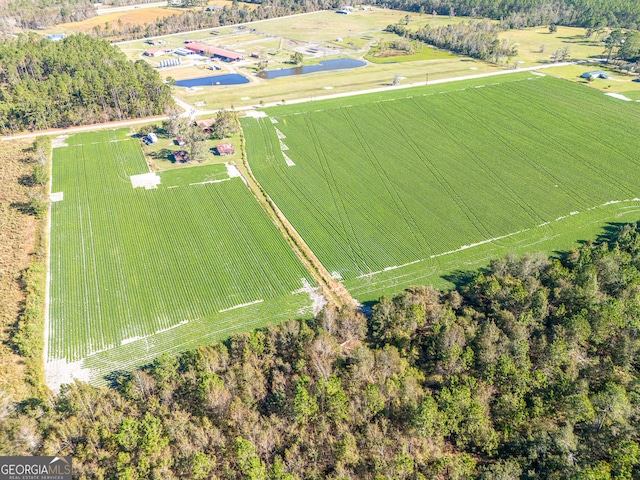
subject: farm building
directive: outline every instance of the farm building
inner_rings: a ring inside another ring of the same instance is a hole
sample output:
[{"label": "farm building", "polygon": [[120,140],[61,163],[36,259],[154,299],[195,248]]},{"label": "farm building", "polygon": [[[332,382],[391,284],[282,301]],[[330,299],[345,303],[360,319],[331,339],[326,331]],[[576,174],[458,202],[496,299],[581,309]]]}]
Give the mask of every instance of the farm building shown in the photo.
[{"label": "farm building", "polygon": [[173,156],[176,163],[188,163],[190,159],[189,160],[189,155],[187,151],[183,150],[180,150],[173,152]]},{"label": "farm building", "polygon": [[196,126],[200,127],[204,133],[210,134],[214,133],[212,127],[216,120],[212,118],[210,119],[199,120],[195,122]]},{"label": "farm building", "polygon": [[220,48],[192,42],[186,45],[185,48],[195,53],[206,55],[213,57],[222,59],[224,61],[237,61],[245,59],[242,54],[228,50]]},{"label": "farm building", "polygon": [[175,140],[175,142],[178,146],[182,146],[186,144],[185,143],[184,137],[180,136],[177,136]]},{"label": "farm building", "polygon": [[195,55],[195,53],[194,51],[183,48],[177,48],[172,52],[178,55],[185,56]]},{"label": "farm building", "polygon": [[44,37],[52,41],[59,41],[64,39],[65,37],[66,39],[66,34],[62,33],[57,33],[59,34],[53,34],[47,35]]},{"label": "farm building", "polygon": [[144,141],[147,144],[157,143],[158,142],[158,138],[156,134],[152,132],[145,136]]},{"label": "farm building", "polygon": [[144,56],[155,57],[163,55],[165,53],[164,50],[154,49],[147,49],[143,54]]},{"label": "farm building", "polygon": [[235,152],[234,146],[230,143],[226,143],[222,144],[219,144],[215,147],[217,151],[218,155],[223,156],[233,155]]},{"label": "farm building", "polygon": [[340,14],[344,14],[345,15],[350,14],[350,11],[345,9],[339,9],[341,10],[337,10],[336,13]]},{"label": "farm building", "polygon": [[592,79],[598,78],[607,79],[611,77],[611,75],[606,72],[599,70],[595,71],[592,71],[586,72],[581,75],[581,78]]}]

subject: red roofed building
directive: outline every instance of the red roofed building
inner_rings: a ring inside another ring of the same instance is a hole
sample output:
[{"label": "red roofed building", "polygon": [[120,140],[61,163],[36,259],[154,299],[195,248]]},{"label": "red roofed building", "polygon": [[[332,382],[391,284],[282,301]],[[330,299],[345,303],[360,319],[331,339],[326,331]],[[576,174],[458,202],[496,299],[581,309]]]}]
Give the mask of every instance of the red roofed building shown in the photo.
[{"label": "red roofed building", "polygon": [[225,61],[237,61],[245,59],[240,53],[238,53],[220,48],[206,45],[198,43],[193,42],[186,45],[185,44],[185,48],[196,53],[204,55],[208,55],[212,57],[216,57],[221,59]]},{"label": "red roofed building", "polygon": [[147,49],[144,53],[145,56],[149,56],[154,57],[162,55],[165,53],[163,50],[153,49]]},{"label": "red roofed building", "polygon": [[235,152],[234,146],[230,143],[223,143],[225,144],[220,144],[216,145],[216,149],[219,155],[222,156],[226,156],[234,154]]}]

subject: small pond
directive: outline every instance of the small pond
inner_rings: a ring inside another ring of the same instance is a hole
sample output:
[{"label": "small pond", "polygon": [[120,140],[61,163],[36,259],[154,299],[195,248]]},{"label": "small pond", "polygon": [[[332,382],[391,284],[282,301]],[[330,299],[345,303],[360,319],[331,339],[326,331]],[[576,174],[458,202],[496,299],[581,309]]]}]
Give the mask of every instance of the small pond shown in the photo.
[{"label": "small pond", "polygon": [[249,79],[239,74],[226,74],[224,75],[210,76],[176,81],[176,86],[183,87],[210,86],[236,85],[241,84],[249,83]]},{"label": "small pond", "polygon": [[340,59],[326,60],[316,65],[304,66],[289,68],[285,68],[277,70],[267,70],[258,74],[259,77],[267,79],[277,78],[287,76],[307,74],[323,71],[350,69],[365,66],[366,62],[349,58],[342,58]]}]

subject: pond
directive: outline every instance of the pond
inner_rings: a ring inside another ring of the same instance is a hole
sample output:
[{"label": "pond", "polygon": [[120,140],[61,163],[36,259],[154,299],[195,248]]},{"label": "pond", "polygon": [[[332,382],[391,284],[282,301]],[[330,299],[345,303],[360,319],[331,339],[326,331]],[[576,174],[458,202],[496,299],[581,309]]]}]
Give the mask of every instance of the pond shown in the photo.
[{"label": "pond", "polygon": [[277,78],[287,76],[307,74],[322,71],[349,69],[361,67],[366,65],[366,62],[349,58],[339,58],[341,59],[326,60],[316,65],[304,66],[289,68],[285,68],[277,70],[267,70],[259,73],[258,76],[262,78],[269,79]]},{"label": "pond", "polygon": [[176,86],[183,87],[210,86],[236,85],[249,83],[249,79],[239,74],[226,74],[224,75],[210,76],[176,81]]}]

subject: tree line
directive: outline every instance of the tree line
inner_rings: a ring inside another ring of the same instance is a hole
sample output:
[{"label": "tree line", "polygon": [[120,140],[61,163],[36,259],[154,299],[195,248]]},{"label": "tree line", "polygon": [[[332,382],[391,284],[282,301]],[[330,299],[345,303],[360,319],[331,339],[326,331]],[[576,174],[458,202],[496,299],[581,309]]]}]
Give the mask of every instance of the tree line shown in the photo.
[{"label": "tree line", "polygon": [[415,287],[376,303],[367,319],[360,312],[326,309],[313,320],[295,320],[234,336],[225,342],[200,347],[176,357],[162,356],[146,368],[114,376],[112,388],[96,388],[80,383],[65,387],[56,397],[3,406],[0,412],[0,455],[72,455],[75,478],[175,478],[312,479],[317,478],[480,479],[631,479],[640,477],[640,226],[622,225],[604,237],[552,259],[540,254],[498,259],[480,272],[459,272],[452,277],[458,287],[442,292],[430,287]]},{"label": "tree line", "polygon": [[638,29],[640,25],[640,2],[621,0],[432,0],[373,0],[371,3],[396,9],[439,15],[457,15],[489,18],[499,20],[511,28],[556,24],[570,26],[623,28]]},{"label": "tree line", "polygon": [[130,62],[120,50],[107,42],[84,35],[74,35],[56,43],[33,34],[29,34],[0,44],[0,129],[6,134],[26,129],[33,130],[103,122],[162,114],[172,102],[169,87],[162,82],[158,73],[144,61]]},{"label": "tree line", "polygon": [[473,21],[432,28],[429,24],[416,31],[409,30],[406,23],[401,22],[387,26],[386,30],[411,39],[418,40],[457,53],[497,63],[517,54],[515,46],[504,40],[498,40],[498,34],[502,29],[497,25],[487,20],[471,20]]}]

